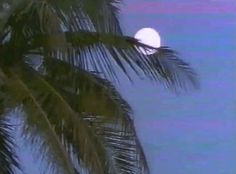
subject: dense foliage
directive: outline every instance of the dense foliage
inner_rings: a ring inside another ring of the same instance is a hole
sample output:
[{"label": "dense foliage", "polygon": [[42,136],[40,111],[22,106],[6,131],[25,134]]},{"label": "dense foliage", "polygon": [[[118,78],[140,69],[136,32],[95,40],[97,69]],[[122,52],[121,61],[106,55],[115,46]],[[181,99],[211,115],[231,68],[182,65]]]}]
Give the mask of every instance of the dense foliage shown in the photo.
[{"label": "dense foliage", "polygon": [[175,90],[198,86],[196,75],[189,65],[180,59],[177,53],[167,47],[156,48],[157,52],[149,56],[141,54],[137,49],[141,46],[144,50],[152,48],[131,37],[123,35],[118,18],[120,0],[10,0],[6,1],[1,0],[0,19],[0,101],[1,108],[0,125],[0,173],[11,174],[20,166],[15,155],[14,142],[10,135],[14,134],[11,123],[7,118],[8,112],[17,108],[21,113],[16,115],[22,120],[22,137],[30,143],[35,154],[44,162],[45,172],[73,174],[79,173],[110,174],[140,174],[149,173],[148,167],[143,150],[136,135],[132,117],[132,111],[128,103],[124,100],[110,81],[118,81],[118,73],[122,73],[131,80],[134,73],[140,77],[144,76],[152,80],[163,83],[167,87]]}]

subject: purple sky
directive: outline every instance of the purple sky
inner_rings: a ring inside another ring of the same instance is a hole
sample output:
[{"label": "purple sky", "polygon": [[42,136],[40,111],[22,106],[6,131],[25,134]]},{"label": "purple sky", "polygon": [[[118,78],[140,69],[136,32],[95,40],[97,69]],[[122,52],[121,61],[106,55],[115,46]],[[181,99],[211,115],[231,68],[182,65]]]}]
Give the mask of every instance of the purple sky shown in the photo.
[{"label": "purple sky", "polygon": [[236,0],[139,0],[126,0],[121,14],[122,24],[126,35],[134,35],[136,31],[143,27],[153,27],[160,33],[163,45],[167,45],[180,52],[184,60],[188,62],[196,69],[199,74],[201,82],[201,90],[177,96],[148,81],[137,80],[135,85],[131,85],[123,80],[120,88],[123,94],[133,107],[135,112],[135,121],[139,135],[145,150],[150,166],[152,174],[235,174],[236,170],[236,119],[235,102],[236,104],[235,91],[236,86],[235,79],[235,72],[236,44],[235,40],[236,32]]},{"label": "purple sky", "polygon": [[130,0],[125,7],[123,11],[125,13],[129,13],[156,14],[181,14],[185,13],[190,14],[198,14],[202,13],[209,14],[222,14],[222,13],[226,14],[231,14],[235,13],[236,9],[236,3],[232,1],[228,0],[201,0],[195,1],[187,0],[176,1],[178,0],[172,1],[154,1],[134,0]]}]

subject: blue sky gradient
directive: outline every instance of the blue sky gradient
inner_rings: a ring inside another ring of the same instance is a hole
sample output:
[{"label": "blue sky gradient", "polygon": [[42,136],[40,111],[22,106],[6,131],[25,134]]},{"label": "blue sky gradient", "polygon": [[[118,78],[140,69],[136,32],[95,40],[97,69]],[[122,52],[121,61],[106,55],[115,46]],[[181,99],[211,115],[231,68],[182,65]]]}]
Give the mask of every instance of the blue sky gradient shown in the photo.
[{"label": "blue sky gradient", "polygon": [[236,2],[229,0],[224,1],[216,0],[206,1],[200,0],[196,2],[195,0],[181,1],[177,0],[161,1],[127,0],[121,13],[122,24],[126,35],[134,35],[136,31],[143,27],[152,27],[159,31],[162,38],[162,44],[170,47],[180,52],[184,60],[188,62],[195,68],[199,75],[201,83],[201,89],[197,91],[193,91],[178,96],[148,81],[139,80],[133,85],[122,81],[120,88],[123,94],[133,107],[135,112],[135,121],[137,126],[137,130],[140,137],[149,161],[152,174],[230,174],[235,174],[236,170],[236,133],[235,94],[235,69],[236,47],[235,39],[236,33],[236,23],[235,19],[236,15]]}]

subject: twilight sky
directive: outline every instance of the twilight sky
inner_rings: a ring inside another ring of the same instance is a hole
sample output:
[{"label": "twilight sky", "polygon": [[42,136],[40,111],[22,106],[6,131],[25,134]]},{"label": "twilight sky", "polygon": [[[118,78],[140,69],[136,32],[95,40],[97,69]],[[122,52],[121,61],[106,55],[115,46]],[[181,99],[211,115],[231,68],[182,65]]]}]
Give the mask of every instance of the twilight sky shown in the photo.
[{"label": "twilight sky", "polygon": [[[236,0],[124,0],[121,10],[121,21],[125,34],[133,36],[137,30],[143,27],[152,27],[159,31],[162,38],[162,44],[170,47],[180,52],[183,58],[193,66],[199,74],[201,82],[201,90],[189,92],[178,96],[166,90],[161,87],[146,80],[135,80],[136,83],[132,85],[125,80],[121,82],[119,88],[124,96],[134,109],[136,126],[150,165],[151,174],[236,174],[236,128],[235,91],[236,85],[235,80],[236,36]],[[40,167],[36,167],[37,159],[33,159],[27,150],[19,152],[21,160],[25,162],[25,174],[38,173]]]},{"label": "twilight sky", "polygon": [[196,1],[190,0],[170,0],[166,1],[162,0],[128,0],[129,1],[125,1],[126,6],[123,10],[123,13],[132,13],[153,14],[181,14],[185,13],[192,14],[198,14],[202,13],[213,14],[222,14],[220,13],[230,14],[235,13],[236,5],[236,3],[232,0],[200,0]]},{"label": "twilight sky", "polygon": [[132,85],[125,81],[121,83],[121,88],[122,93],[135,110],[135,121],[138,133],[144,147],[150,166],[152,174],[235,174],[236,170],[236,138],[235,89],[236,85],[235,80],[236,36],[236,1],[230,0],[130,0],[126,0],[123,4],[121,14],[122,24],[126,35],[134,35],[136,31],[143,27],[152,27],[159,31],[162,38],[162,43],[180,52],[183,58],[193,66],[199,74],[201,82],[201,90],[197,91],[192,91],[182,95],[178,96],[148,81],[138,80]]}]

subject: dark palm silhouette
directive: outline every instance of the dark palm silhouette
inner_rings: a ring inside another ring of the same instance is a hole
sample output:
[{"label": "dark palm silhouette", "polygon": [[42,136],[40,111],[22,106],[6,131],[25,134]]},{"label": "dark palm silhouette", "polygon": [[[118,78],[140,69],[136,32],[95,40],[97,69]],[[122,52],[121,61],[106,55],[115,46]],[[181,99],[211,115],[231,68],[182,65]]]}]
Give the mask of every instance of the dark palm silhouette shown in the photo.
[{"label": "dark palm silhouette", "polygon": [[166,87],[176,90],[197,86],[196,75],[189,65],[180,59],[177,53],[167,47],[155,48],[157,52],[149,56],[141,54],[137,49],[141,46],[144,50],[152,48],[131,37],[123,35],[118,19],[119,5],[120,1],[114,0],[13,0],[5,1],[1,0],[0,49],[0,103],[1,107],[0,128],[0,173],[7,174],[13,173],[20,165],[15,154],[13,139],[9,136],[13,133],[11,124],[7,117],[7,113],[17,108],[20,112],[18,116],[22,123],[22,136],[30,143],[40,160],[44,160],[44,170],[53,173],[61,173],[72,174],[76,173],[115,174],[140,174],[149,173],[148,166],[140,143],[136,135],[132,117],[132,110],[110,81],[118,81],[118,72],[122,73],[132,80],[132,72],[141,77],[146,77],[158,82],[162,82]]}]

